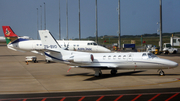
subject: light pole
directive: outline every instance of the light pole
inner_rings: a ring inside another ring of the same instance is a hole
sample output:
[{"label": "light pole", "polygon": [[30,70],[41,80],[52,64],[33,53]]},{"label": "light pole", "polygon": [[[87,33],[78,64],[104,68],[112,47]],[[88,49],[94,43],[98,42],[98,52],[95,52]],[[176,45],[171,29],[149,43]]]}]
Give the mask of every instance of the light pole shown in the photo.
[{"label": "light pole", "polygon": [[45,6],[46,8],[45,3],[44,1],[44,3],[44,29],[46,29],[46,11]]},{"label": "light pole", "polygon": [[38,32],[39,28],[38,19],[39,21],[38,16],[38,7],[37,10],[37,40],[38,38],[39,33],[38,35]]},{"label": "light pole", "polygon": [[42,6],[40,4],[41,12],[41,31],[42,29]]},{"label": "light pole", "polygon": [[60,0],[59,1],[59,41],[61,38],[61,30],[60,17]]},{"label": "light pole", "polygon": [[118,44],[119,42],[118,46],[121,50],[121,37],[120,28],[121,30],[120,21],[120,0],[118,2],[118,36],[119,34],[118,41],[119,41]]},{"label": "light pole", "polygon": [[79,1],[79,40],[81,40],[81,32],[80,19],[80,0]]},{"label": "light pole", "polygon": [[97,16],[97,0],[95,0],[95,4],[96,6],[95,6],[96,18],[96,42],[98,45],[98,27]]},{"label": "light pole", "polygon": [[67,27],[67,37],[66,37],[68,40],[68,0],[66,0],[66,18],[67,16],[66,21],[67,25],[66,23]]},{"label": "light pole", "polygon": [[158,0],[160,1],[160,51],[162,51],[162,0]]}]

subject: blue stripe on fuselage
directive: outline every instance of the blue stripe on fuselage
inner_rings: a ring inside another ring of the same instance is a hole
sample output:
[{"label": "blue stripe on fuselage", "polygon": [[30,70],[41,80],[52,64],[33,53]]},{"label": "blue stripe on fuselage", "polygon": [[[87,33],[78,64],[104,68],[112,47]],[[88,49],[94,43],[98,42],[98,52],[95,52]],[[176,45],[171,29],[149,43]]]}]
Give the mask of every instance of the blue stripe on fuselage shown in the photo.
[{"label": "blue stripe on fuselage", "polygon": [[[46,56],[51,57],[53,59],[60,60],[58,61],[66,62],[66,60],[64,60],[54,57],[50,55],[45,52],[44,52]],[[67,60],[67,62],[68,62],[68,61]]]},{"label": "blue stripe on fuselage", "polygon": [[11,43],[12,44],[17,43],[23,41],[28,41],[28,39],[24,39],[20,38],[16,40]]}]

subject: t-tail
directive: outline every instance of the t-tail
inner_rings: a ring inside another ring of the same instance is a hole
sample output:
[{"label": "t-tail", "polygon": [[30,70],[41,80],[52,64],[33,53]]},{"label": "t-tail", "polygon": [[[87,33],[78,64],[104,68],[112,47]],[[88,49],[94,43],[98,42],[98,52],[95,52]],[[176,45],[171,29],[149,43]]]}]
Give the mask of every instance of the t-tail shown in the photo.
[{"label": "t-tail", "polygon": [[18,39],[18,37],[13,31],[10,26],[2,26],[2,27],[6,41],[7,44],[9,44],[13,42]]},{"label": "t-tail", "polygon": [[61,49],[61,47],[55,39],[51,34],[49,31],[50,30],[39,30],[39,33],[42,43],[43,44],[45,49],[51,51],[56,52],[60,53],[59,52],[64,55],[68,54],[68,52],[66,52],[66,50]]}]

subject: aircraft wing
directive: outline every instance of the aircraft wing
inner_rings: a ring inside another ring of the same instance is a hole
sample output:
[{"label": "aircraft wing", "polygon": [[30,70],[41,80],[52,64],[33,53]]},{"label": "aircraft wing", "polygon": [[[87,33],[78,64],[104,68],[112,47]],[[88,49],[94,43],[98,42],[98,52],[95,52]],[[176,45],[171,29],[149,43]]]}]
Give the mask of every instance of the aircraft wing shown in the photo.
[{"label": "aircraft wing", "polygon": [[41,55],[44,55],[44,52],[42,51],[41,51],[34,50],[30,52],[34,53],[39,54]]},{"label": "aircraft wing", "polygon": [[97,68],[104,69],[114,69],[118,67],[116,66],[78,66],[76,67],[82,68],[93,69]]}]

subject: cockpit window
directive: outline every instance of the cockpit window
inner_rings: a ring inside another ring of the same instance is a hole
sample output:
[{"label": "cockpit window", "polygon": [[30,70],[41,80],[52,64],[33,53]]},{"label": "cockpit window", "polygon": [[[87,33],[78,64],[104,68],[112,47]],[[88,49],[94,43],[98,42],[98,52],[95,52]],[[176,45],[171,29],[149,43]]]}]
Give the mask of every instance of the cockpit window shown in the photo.
[{"label": "cockpit window", "polygon": [[142,56],[147,56],[147,54],[145,53],[143,53]]},{"label": "cockpit window", "polygon": [[93,45],[97,45],[97,43],[93,43]]},{"label": "cockpit window", "polygon": [[87,43],[87,45],[97,45],[97,43],[93,42],[95,43]]},{"label": "cockpit window", "polygon": [[153,55],[155,54],[149,53],[148,54],[149,59],[150,58],[154,58],[158,56]]}]

